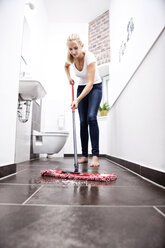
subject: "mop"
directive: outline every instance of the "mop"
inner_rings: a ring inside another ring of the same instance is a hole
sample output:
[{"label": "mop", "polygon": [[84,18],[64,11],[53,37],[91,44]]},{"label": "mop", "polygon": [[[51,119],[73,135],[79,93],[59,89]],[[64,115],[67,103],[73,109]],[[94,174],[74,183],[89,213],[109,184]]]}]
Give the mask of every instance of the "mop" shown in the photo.
[{"label": "mop", "polygon": [[[104,174],[106,173],[101,174],[97,173],[81,173],[79,172],[79,168],[77,156],[77,144],[76,133],[75,114],[75,106],[73,106],[72,109],[72,113],[73,131],[73,136],[74,154],[74,171],[66,171],[47,169],[48,170],[43,170],[40,172],[41,176],[48,176],[63,179],[83,180],[96,181],[105,182],[109,182],[117,179],[117,177],[115,173],[109,174]],[[72,101],[74,101],[74,85],[72,85]]]}]

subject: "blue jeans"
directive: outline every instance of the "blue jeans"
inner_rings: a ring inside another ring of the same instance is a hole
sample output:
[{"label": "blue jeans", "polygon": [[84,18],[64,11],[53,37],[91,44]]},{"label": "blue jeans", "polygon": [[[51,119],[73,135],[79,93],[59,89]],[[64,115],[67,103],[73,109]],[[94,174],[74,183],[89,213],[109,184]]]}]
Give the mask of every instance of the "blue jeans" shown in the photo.
[{"label": "blue jeans", "polygon": [[[89,129],[91,142],[92,148],[92,156],[99,156],[99,129],[97,121],[97,115],[102,96],[102,83],[97,83],[99,84],[94,84],[92,90],[82,99],[78,105],[78,109],[80,121],[80,132],[82,151],[82,155],[86,157],[88,157],[88,126],[89,124]],[[78,86],[77,93],[77,97],[80,95],[83,90],[85,86]]]}]

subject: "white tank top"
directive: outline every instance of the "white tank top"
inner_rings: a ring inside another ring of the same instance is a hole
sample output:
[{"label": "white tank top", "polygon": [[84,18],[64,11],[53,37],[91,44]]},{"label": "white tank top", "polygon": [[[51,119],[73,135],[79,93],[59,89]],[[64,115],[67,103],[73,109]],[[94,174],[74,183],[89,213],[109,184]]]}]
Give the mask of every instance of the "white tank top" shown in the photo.
[{"label": "white tank top", "polygon": [[94,84],[100,83],[101,81],[101,77],[100,77],[96,63],[96,59],[93,53],[88,51],[85,52],[84,61],[84,65],[82,70],[80,71],[77,69],[74,63],[72,64],[68,61],[66,61],[66,63],[72,65],[74,70],[75,74],[79,79],[78,85],[86,85],[87,83],[88,66],[89,64],[94,63],[95,63],[95,71]]}]

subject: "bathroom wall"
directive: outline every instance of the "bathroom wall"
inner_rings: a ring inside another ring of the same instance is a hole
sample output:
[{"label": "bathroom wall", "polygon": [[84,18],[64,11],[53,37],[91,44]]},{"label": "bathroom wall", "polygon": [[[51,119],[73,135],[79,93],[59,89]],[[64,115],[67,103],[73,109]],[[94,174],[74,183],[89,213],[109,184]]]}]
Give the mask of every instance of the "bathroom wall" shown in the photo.
[{"label": "bathroom wall", "polygon": [[[162,15],[164,0],[146,1],[136,1],[136,6],[141,5],[136,10],[137,16],[132,10],[131,0],[124,1],[124,11],[122,16],[119,11],[122,8],[115,8],[123,2],[119,0],[111,0],[110,9],[110,34],[112,45],[117,41],[120,49],[121,40],[125,40],[125,31],[120,38],[116,40],[114,33],[117,27],[123,24],[121,29],[125,30],[125,25],[131,16],[136,16],[134,20],[135,28],[132,35],[133,43],[130,39],[124,57],[122,57],[122,64],[126,60],[127,67],[125,71],[128,77],[124,77],[118,73],[121,84],[113,83],[117,81],[115,77],[111,78],[109,91],[112,108],[107,119],[107,124],[105,127],[105,122],[101,122],[101,137],[100,144],[107,143],[105,150],[102,150],[103,146],[101,144],[101,153],[131,161],[157,170],[164,171],[165,159],[163,150],[165,142],[165,137],[164,128],[165,124],[164,113],[164,74],[163,70],[165,61],[163,56],[164,48],[164,31],[158,39],[159,32],[162,28],[159,22],[163,19]],[[30,14],[29,23],[32,29],[31,48],[31,62],[29,67],[29,71],[33,77],[41,81],[49,95],[43,99],[42,126],[42,131],[53,131],[58,129],[57,121],[59,116],[65,116],[64,128],[70,132],[70,135],[63,151],[65,153],[73,153],[72,124],[72,115],[70,107],[71,97],[71,88],[68,83],[64,70],[64,62],[66,57],[65,42],[69,33],[74,32],[79,33],[87,48],[88,40],[88,24],[52,23],[47,28],[47,21],[43,1],[36,0],[35,3],[36,8]],[[0,73],[0,114],[3,121],[0,122],[0,166],[14,163],[16,136],[16,119],[20,66],[21,47],[24,10],[24,1],[20,0],[10,1],[0,0],[0,28],[1,32],[0,47],[0,64],[1,68]],[[137,65],[136,55],[138,54],[139,48],[137,41],[141,38],[140,47],[144,45],[147,49],[151,48],[148,55],[144,54],[144,60],[137,70],[137,66],[130,70],[129,64]],[[119,50],[110,48],[113,50],[112,59],[119,57]],[[141,26],[143,20],[145,20],[143,27],[152,27],[152,29],[141,30],[136,28]],[[77,135],[79,135],[79,125],[78,114],[76,111]],[[144,12],[147,7],[148,3],[150,12],[153,16],[148,16],[148,12]],[[110,67],[110,72],[114,75],[115,71],[111,62]],[[145,44],[143,32],[149,39]],[[81,153],[80,144],[78,138],[78,153]],[[123,91],[119,98],[117,98],[125,85],[128,85]],[[130,57],[130,51],[135,50],[134,56]],[[151,33],[158,34],[150,40]],[[147,43],[151,45],[155,42],[154,46],[146,46]],[[153,19],[150,24],[151,17]]]},{"label": "bathroom wall", "polygon": [[[34,3],[34,9],[30,9],[28,5],[25,5],[24,11],[24,15],[26,19],[29,31],[27,36],[30,36],[25,38],[29,40],[29,45],[25,47],[29,51],[23,51],[22,55],[25,56],[25,60],[27,61],[27,65],[21,68],[20,75],[24,72],[26,77],[33,78],[40,81],[42,85],[46,88],[46,83],[44,69],[45,54],[46,40],[47,18],[46,13],[44,7],[44,2],[37,0]],[[41,106],[36,102],[31,102],[31,110],[30,114],[29,119],[26,123],[22,123],[17,119],[16,138],[15,163],[26,161],[38,157],[32,153],[32,136],[31,136],[33,128],[38,131],[40,131],[41,121]],[[23,38],[22,42],[25,40]],[[24,44],[21,45],[24,47]]]},{"label": "bathroom wall", "polygon": [[110,21],[111,59],[110,72],[111,76],[110,87],[110,105],[112,105],[129,81],[131,77],[140,64],[147,53],[164,27],[165,19],[164,0],[137,0],[133,1],[129,0],[121,1],[123,0],[116,0],[118,1],[111,0],[110,3]]},{"label": "bathroom wall", "polygon": [[[63,157],[63,153],[73,153],[72,136],[72,114],[70,106],[72,93],[71,92],[71,87],[68,82],[64,69],[64,65],[67,58],[67,51],[66,42],[67,38],[70,33],[78,33],[85,44],[85,49],[87,49],[88,39],[88,23],[55,23],[51,22],[53,23],[49,23],[47,37],[47,44],[45,64],[46,83],[46,87],[47,95],[43,98],[42,105],[42,120],[41,131],[54,131],[59,129],[63,129],[68,130],[70,134],[66,144],[62,152],[58,155]],[[75,80],[75,92],[77,87],[77,81],[71,69],[72,76]],[[59,118],[61,123],[59,128],[58,124]],[[78,122],[77,110],[76,113],[76,118]]]},{"label": "bathroom wall", "polygon": [[[16,139],[16,123],[18,124],[17,119],[17,112],[18,94],[20,70],[20,63],[22,42],[23,26],[23,22],[25,11],[25,1],[21,0],[10,1],[8,0],[0,0],[0,30],[1,34],[0,45],[0,68],[1,66],[0,75],[0,113],[2,120],[0,123],[0,166],[12,164],[16,162],[15,157],[15,150],[21,145],[21,139],[25,140],[29,140],[31,134],[30,129],[23,126],[23,128],[18,131],[25,134],[20,139]],[[28,18],[31,29],[31,41],[30,46],[31,60],[28,69],[32,76],[39,80],[44,81],[44,70],[43,66],[44,56],[44,47],[46,35],[45,36],[46,24],[46,16],[43,1],[35,0],[35,9],[33,10],[26,8],[27,12],[26,15]],[[21,157],[16,156],[17,161],[22,161],[27,160],[27,151],[29,154],[29,147],[27,147],[21,155]],[[25,128],[26,132],[22,132]]]},{"label": "bathroom wall", "polygon": [[0,124],[0,166],[12,164],[14,163],[15,147],[16,125],[17,104],[18,98],[19,76],[20,64],[21,50],[21,46],[23,23],[24,1],[20,0],[11,1],[7,0],[1,0],[0,3],[0,60],[0,112],[1,119]]},{"label": "bathroom wall", "polygon": [[[151,18],[151,9],[153,14],[152,18],[156,26],[160,31],[155,38],[155,40],[151,39],[153,45],[148,47],[149,50],[147,56],[144,52],[143,60],[135,71],[129,71],[130,67],[126,68],[126,73],[129,73],[130,77],[128,81],[125,81],[126,77],[123,77],[123,85],[127,85],[112,106],[109,116],[108,127],[108,150],[107,154],[128,161],[150,168],[160,171],[165,171],[165,157],[164,153],[165,137],[165,115],[165,105],[164,94],[165,90],[164,77],[164,70],[165,58],[164,53],[165,35],[165,31],[161,32],[162,26],[160,22],[159,22],[162,17],[162,11],[165,10],[165,2],[160,0],[158,1],[145,1],[144,10],[143,6],[144,1],[137,1],[134,3],[136,6],[136,16],[132,9],[130,1],[126,2],[125,8],[128,20],[132,16],[134,20],[136,36],[141,37],[145,46],[144,34],[141,34],[142,30],[136,29],[144,18],[147,23]],[[110,31],[115,30],[116,26],[120,26],[126,20],[126,16],[119,15],[119,9],[114,8],[116,4],[119,5],[120,1],[112,0],[110,7],[110,13],[113,13],[113,22],[110,16]],[[110,62],[110,95],[112,95],[115,86],[112,81],[111,72],[114,74],[112,65]],[[145,35],[147,38],[147,44],[149,45],[148,37],[154,28],[153,23],[150,23],[150,29],[145,29]],[[116,37],[113,32],[110,32],[111,41],[113,45]],[[137,54],[141,46],[139,42],[139,45],[133,46],[132,49],[136,50],[135,54]],[[137,57],[132,57],[128,62],[133,64]],[[118,56],[118,54],[113,54],[112,52],[111,62],[113,62],[113,56]],[[148,4],[149,13],[144,12]],[[117,76],[122,77],[122,73]],[[155,3],[157,11],[155,10]],[[130,42],[128,45],[132,46]]]},{"label": "bathroom wall", "polygon": [[109,10],[107,10],[107,11],[100,15],[90,22],[89,21],[88,38],[88,43],[89,51],[93,52],[96,57],[97,61],[97,65],[105,64],[110,62],[110,39],[109,32],[110,34],[109,25]]},{"label": "bathroom wall", "polygon": [[45,8],[44,0],[36,0],[32,2],[34,3],[34,9],[30,9],[27,4],[25,7],[24,14],[29,26],[30,31],[29,46],[29,51],[27,71],[30,75],[29,76],[36,79],[40,81],[45,88],[46,88],[47,83],[46,82],[44,65],[45,67],[45,56],[47,37],[47,24],[48,26],[47,16]]},{"label": "bathroom wall", "polygon": [[[88,23],[88,47],[89,51],[93,52],[96,57],[100,76],[101,76],[103,84],[103,76],[104,77],[108,75],[109,75],[110,50],[110,38],[109,19],[109,10],[108,10],[97,17]],[[100,135],[99,136],[100,150],[100,154],[107,154],[107,134],[108,116],[104,117],[98,117],[98,122]],[[100,104],[102,106],[105,101],[105,97],[104,94],[108,95],[105,89],[105,86],[103,85],[103,95],[102,100]],[[89,142],[89,152],[91,155],[91,142]]]}]

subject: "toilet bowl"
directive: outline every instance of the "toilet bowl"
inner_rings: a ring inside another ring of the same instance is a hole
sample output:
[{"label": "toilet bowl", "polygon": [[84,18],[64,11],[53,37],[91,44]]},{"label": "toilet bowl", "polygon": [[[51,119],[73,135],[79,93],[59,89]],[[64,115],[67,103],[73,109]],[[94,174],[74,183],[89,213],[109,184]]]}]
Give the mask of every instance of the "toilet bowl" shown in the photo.
[{"label": "toilet bowl", "polygon": [[32,133],[33,139],[33,153],[36,154],[53,154],[57,153],[62,149],[66,142],[69,132],[64,131],[46,132],[40,132],[33,130],[33,135]]}]

